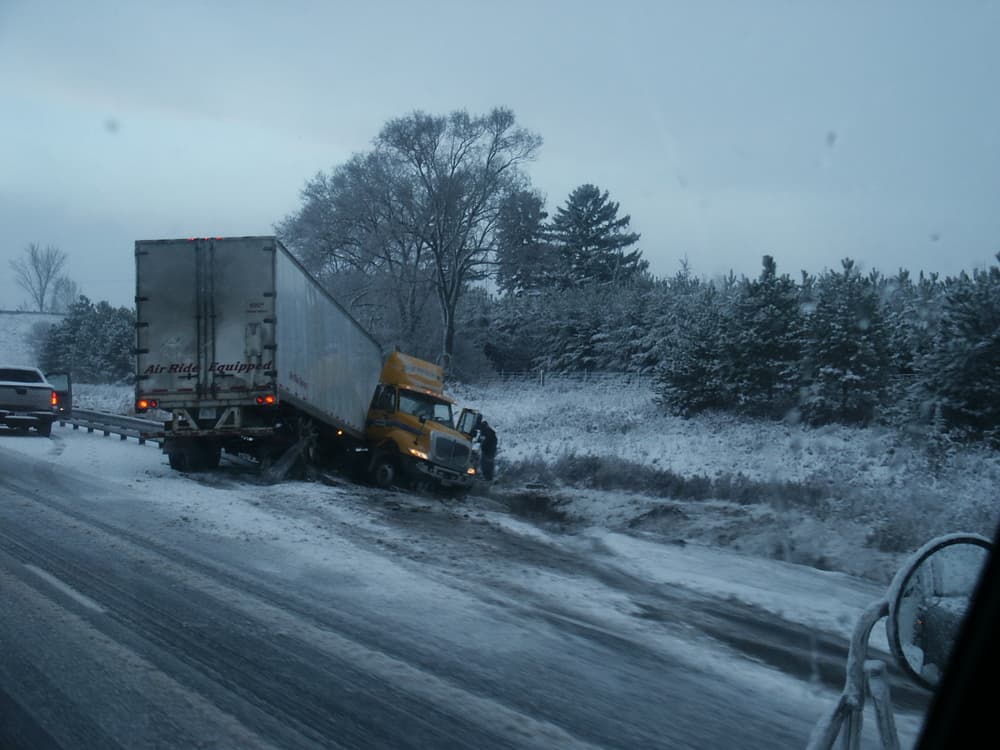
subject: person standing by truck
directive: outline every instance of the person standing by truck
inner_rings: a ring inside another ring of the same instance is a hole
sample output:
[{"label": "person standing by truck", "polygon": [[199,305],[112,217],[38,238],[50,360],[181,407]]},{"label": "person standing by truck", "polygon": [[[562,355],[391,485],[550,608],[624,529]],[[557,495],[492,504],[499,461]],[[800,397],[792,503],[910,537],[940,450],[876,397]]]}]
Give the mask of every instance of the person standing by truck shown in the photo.
[{"label": "person standing by truck", "polygon": [[480,442],[481,458],[481,467],[483,474],[483,478],[487,481],[492,481],[494,476],[495,462],[495,457],[498,443],[496,433],[487,421],[484,419],[480,421],[478,428],[478,437]]}]

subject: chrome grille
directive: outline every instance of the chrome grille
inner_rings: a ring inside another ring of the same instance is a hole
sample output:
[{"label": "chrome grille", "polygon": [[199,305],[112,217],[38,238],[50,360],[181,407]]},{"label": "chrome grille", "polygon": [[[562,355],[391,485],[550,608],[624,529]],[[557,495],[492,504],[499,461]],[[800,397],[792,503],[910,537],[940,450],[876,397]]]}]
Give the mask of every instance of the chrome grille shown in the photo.
[{"label": "chrome grille", "polygon": [[468,465],[470,453],[470,445],[464,442],[452,439],[442,435],[434,434],[432,442],[432,459],[436,462],[455,468],[462,469]]}]

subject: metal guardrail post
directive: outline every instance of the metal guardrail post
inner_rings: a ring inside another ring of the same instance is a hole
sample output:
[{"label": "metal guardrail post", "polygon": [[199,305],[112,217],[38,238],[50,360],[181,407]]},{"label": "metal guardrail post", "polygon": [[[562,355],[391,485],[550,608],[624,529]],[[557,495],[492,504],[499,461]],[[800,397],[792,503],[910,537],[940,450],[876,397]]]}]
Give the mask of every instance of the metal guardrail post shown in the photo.
[{"label": "metal guardrail post", "polygon": [[74,409],[70,416],[60,420],[61,424],[70,424],[74,430],[85,428],[89,434],[99,430],[105,436],[118,435],[120,440],[124,441],[130,437],[136,438],[140,445],[144,445],[148,440],[142,436],[144,432],[150,432],[161,428],[161,423],[157,421],[84,409]]}]

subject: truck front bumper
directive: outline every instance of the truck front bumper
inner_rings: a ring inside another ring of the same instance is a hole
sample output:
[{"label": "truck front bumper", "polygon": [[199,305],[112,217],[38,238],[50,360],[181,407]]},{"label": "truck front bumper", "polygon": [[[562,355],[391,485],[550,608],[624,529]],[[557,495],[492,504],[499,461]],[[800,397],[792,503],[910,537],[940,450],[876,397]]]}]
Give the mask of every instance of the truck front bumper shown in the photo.
[{"label": "truck front bumper", "polygon": [[422,460],[416,459],[411,462],[412,468],[418,473],[428,477],[446,487],[468,487],[473,483],[475,476],[428,462]]}]

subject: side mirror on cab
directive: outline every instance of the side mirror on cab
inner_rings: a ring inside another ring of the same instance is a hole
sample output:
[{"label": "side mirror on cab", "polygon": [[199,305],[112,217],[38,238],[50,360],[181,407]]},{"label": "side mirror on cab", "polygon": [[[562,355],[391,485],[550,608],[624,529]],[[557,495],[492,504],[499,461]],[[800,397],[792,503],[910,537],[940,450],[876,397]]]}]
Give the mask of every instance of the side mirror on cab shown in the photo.
[{"label": "side mirror on cab", "polygon": [[878,622],[887,617],[886,630],[890,648],[901,669],[920,685],[933,689],[941,679],[982,572],[991,554],[991,541],[977,534],[951,534],[932,539],[911,555],[898,570],[884,597],[872,603],[861,615],[854,629],[849,647],[844,688],[837,702],[815,725],[806,750],[832,750],[840,737],[843,747],[859,748],[866,700],[871,698],[882,748],[894,749],[900,746],[892,710],[891,698],[883,661],[868,658],[869,642],[872,630]]},{"label": "side mirror on cab", "polygon": [[952,535],[937,539],[917,551],[897,574],[888,592],[889,613],[887,624],[887,634],[891,650],[901,668],[918,683],[928,688],[934,688],[939,682],[947,664],[981,572],[990,554],[990,542],[984,538],[971,535]]}]

